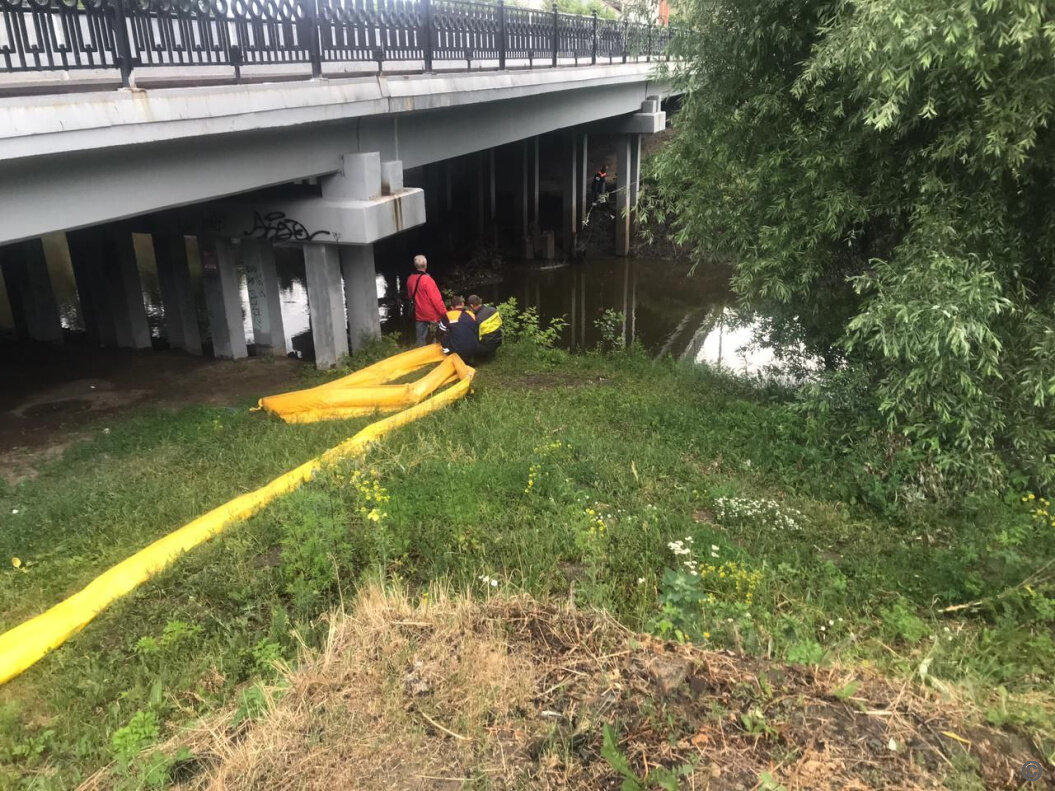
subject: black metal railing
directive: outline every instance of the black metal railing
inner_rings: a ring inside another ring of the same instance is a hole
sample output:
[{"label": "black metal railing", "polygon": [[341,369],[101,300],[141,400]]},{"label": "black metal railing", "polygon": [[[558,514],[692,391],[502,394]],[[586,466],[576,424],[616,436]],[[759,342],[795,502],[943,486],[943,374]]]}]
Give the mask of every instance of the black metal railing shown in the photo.
[{"label": "black metal railing", "polygon": [[244,65],[310,64],[312,77],[322,76],[325,64],[372,63],[419,63],[427,73],[441,63],[474,65],[496,62],[499,69],[518,62],[526,66],[637,61],[663,57],[673,32],[667,27],[561,13],[556,9],[540,10],[461,0],[0,0],[0,72],[20,72],[117,69],[126,87],[135,67],[196,66],[231,66],[237,76]]}]

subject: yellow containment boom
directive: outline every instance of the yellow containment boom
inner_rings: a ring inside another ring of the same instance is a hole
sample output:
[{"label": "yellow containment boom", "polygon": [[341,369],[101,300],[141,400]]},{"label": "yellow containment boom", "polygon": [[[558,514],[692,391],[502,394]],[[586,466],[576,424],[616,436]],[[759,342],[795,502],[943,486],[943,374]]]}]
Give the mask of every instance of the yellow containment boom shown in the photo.
[{"label": "yellow containment boom", "polygon": [[[445,357],[438,343],[396,355],[349,375],[314,388],[262,398],[258,407],[278,416],[289,423],[302,423],[356,416],[381,411],[395,411],[417,403],[444,384],[465,377],[466,366],[456,354]],[[384,384],[405,376],[421,368],[434,363],[439,363],[432,371],[416,381],[408,384]]]},{"label": "yellow containment boom", "polygon": [[[216,535],[234,523],[249,518],[277,498],[300,487],[325,465],[364,453],[368,446],[389,432],[462,398],[469,390],[475,371],[455,355],[444,357],[438,344],[398,355],[343,378],[313,389],[261,399],[261,406],[291,422],[306,422],[399,408],[394,400],[373,404],[364,403],[362,392],[384,390],[373,385],[400,377],[435,361],[441,364],[412,385],[404,396],[416,405],[368,425],[352,437],[259,488],[231,500],[156,541],[94,579],[86,587],[40,615],[0,635],[0,684],[18,675],[92,621],[103,609],[176,561],[184,553]],[[453,380],[457,384],[425,400],[421,400]],[[342,402],[338,394],[343,394],[349,401]]]}]

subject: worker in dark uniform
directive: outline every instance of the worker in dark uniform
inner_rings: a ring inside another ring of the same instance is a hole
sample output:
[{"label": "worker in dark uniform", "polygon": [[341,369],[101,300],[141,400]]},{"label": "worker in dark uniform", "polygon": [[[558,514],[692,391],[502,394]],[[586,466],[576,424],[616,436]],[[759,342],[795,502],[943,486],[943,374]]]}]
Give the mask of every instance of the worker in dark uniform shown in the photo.
[{"label": "worker in dark uniform", "polygon": [[606,166],[602,165],[600,169],[595,174],[592,182],[593,202],[596,203],[607,193],[607,173]]},{"label": "worker in dark uniform", "polygon": [[439,338],[445,354],[457,353],[465,360],[470,360],[474,358],[479,349],[477,330],[477,324],[474,314],[466,308],[464,297],[457,296],[451,299],[451,307],[440,321],[438,326]]},{"label": "worker in dark uniform", "polygon": [[490,305],[483,304],[481,298],[476,295],[471,295],[467,301],[469,308],[474,314],[477,322],[479,347],[478,357],[485,358],[492,357],[502,342],[502,319],[496,308]]}]

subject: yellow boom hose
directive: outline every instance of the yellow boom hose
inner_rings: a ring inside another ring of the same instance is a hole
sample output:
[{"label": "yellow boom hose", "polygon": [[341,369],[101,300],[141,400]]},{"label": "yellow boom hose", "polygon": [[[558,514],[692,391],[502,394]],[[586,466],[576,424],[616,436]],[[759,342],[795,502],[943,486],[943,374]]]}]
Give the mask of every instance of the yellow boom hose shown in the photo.
[{"label": "yellow boom hose", "polygon": [[[344,378],[313,389],[261,399],[261,407],[279,415],[290,422],[306,422],[363,413],[348,410],[372,411],[397,408],[396,403],[415,403],[397,414],[374,422],[340,444],[276,478],[259,489],[237,497],[164,536],[92,580],[86,587],[39,615],[0,635],[0,684],[14,678],[83,628],[108,606],[175,562],[181,555],[223,531],[232,524],[249,518],[275,499],[300,487],[324,466],[345,458],[362,455],[370,444],[391,431],[457,401],[469,391],[475,371],[455,355],[444,358],[438,345],[397,355]],[[383,398],[371,407],[361,396],[364,391],[378,391],[378,383],[390,381],[438,360],[441,365],[413,385],[390,386],[401,390],[398,398]],[[425,396],[454,380],[457,384],[423,401]]]}]

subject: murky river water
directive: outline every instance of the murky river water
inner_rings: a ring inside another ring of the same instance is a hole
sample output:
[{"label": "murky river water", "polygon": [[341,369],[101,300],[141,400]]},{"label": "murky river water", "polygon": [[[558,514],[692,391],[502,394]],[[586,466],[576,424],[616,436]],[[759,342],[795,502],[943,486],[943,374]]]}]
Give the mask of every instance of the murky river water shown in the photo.
[{"label": "murky river water", "polygon": [[[602,339],[596,322],[609,308],[624,315],[622,330],[627,341],[635,340],[654,354],[668,354],[750,373],[774,362],[772,352],[753,345],[754,327],[735,320],[725,271],[698,271],[690,275],[686,263],[645,257],[625,258],[596,257],[569,265],[503,263],[497,276],[488,275],[483,283],[463,274],[455,282],[439,266],[434,273],[441,289],[478,294],[488,302],[501,302],[513,296],[521,306],[535,307],[543,319],[563,317],[567,323],[560,342],[567,348],[591,348]],[[288,345],[301,358],[313,358],[303,263],[299,250],[278,248],[277,255],[283,317]],[[65,237],[59,234],[45,237],[45,250],[64,328],[76,332],[83,329]],[[410,264],[378,260],[377,293],[383,329],[410,337],[411,323],[400,297]],[[157,345],[164,346],[164,322],[150,237],[136,234],[135,241],[149,323]],[[192,281],[198,294],[203,337],[208,335],[196,248],[192,238],[188,244]],[[252,329],[248,308],[248,296],[243,275],[241,288],[246,335],[252,343]],[[10,310],[0,284],[0,329],[11,326]]]}]

